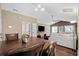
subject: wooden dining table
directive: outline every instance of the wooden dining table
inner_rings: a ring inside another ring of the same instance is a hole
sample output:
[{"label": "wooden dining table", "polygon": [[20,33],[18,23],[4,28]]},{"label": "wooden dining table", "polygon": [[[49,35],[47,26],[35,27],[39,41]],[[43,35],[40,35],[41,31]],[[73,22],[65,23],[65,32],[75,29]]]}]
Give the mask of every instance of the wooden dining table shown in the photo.
[{"label": "wooden dining table", "polygon": [[8,41],[10,42],[4,41],[0,41],[0,55],[4,56],[9,55],[13,53],[20,52],[28,49],[32,47],[41,43],[44,43],[49,41],[50,40],[46,40],[39,38],[30,38],[27,43],[22,43],[22,42],[21,38],[20,40]]}]

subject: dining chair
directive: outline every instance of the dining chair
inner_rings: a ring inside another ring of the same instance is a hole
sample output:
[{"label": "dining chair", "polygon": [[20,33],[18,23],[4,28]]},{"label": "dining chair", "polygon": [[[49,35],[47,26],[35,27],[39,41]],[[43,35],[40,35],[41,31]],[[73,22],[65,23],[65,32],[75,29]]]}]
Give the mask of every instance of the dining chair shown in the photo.
[{"label": "dining chair", "polygon": [[55,56],[55,52],[57,43],[55,42],[51,43],[48,41],[46,41],[43,48],[43,52],[42,55],[45,56]]},{"label": "dining chair", "polygon": [[45,34],[44,35],[44,39],[47,40],[48,40],[49,37]]},{"label": "dining chair", "polygon": [[42,56],[49,56],[48,51],[50,47],[50,42],[47,40],[45,40],[45,43],[43,47],[43,51]]},{"label": "dining chair", "polygon": [[37,35],[37,38],[41,38],[41,35]]},{"label": "dining chair", "polygon": [[18,33],[15,33],[11,34],[5,34],[6,38],[7,41],[18,40]]},{"label": "dining chair", "polygon": [[51,44],[48,51],[48,55],[51,56],[55,56],[56,51],[56,47],[57,43],[55,42]]}]

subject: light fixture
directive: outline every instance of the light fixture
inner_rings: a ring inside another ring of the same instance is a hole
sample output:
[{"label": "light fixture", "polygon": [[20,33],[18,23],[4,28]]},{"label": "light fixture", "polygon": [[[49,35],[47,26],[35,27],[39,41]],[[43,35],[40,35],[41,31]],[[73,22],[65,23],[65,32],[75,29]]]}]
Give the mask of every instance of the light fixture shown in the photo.
[{"label": "light fixture", "polygon": [[70,23],[76,23],[76,21],[70,21]]},{"label": "light fixture", "polygon": [[39,4],[36,6],[39,8],[41,8],[41,5]]},{"label": "light fixture", "polygon": [[41,8],[41,11],[45,11],[45,8]]},{"label": "light fixture", "polygon": [[36,11],[38,11],[38,8],[33,9]]},{"label": "light fixture", "polygon": [[7,27],[11,29],[12,27],[13,26],[9,26]]},{"label": "light fixture", "polygon": [[33,10],[38,11],[38,10],[41,11],[45,11],[45,8],[41,7],[41,5],[39,3],[36,8]]}]

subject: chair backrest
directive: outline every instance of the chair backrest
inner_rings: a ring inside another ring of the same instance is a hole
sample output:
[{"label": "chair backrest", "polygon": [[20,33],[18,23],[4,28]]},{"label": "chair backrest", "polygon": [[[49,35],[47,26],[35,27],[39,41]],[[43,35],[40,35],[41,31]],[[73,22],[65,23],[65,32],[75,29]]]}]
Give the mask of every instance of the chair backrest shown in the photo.
[{"label": "chair backrest", "polygon": [[48,37],[45,33],[44,35],[44,39],[48,40]]},{"label": "chair backrest", "polygon": [[48,56],[55,56],[55,55],[56,50],[55,52],[56,48],[57,43],[55,42],[54,42],[50,44],[50,42],[46,42],[43,48],[43,56],[45,52],[46,53],[47,53]]},{"label": "chair backrest", "polygon": [[14,54],[11,55],[14,56],[38,56],[42,55],[42,50],[44,45],[44,41],[43,43],[38,44],[32,47],[27,50],[23,51],[22,49],[22,52],[18,52]]},{"label": "chair backrest", "polygon": [[47,42],[44,44],[43,50],[46,51],[48,50],[50,46],[50,42],[49,41],[45,41]]},{"label": "chair backrest", "polygon": [[52,44],[51,44],[50,48],[49,51],[50,49],[49,54],[51,56],[55,56],[55,54],[56,50],[55,52],[57,43],[55,42]]},{"label": "chair backrest", "polygon": [[13,33],[15,34],[5,34],[7,41],[18,40],[18,33]]},{"label": "chair backrest", "polygon": [[37,35],[37,38],[41,38],[41,35]]}]

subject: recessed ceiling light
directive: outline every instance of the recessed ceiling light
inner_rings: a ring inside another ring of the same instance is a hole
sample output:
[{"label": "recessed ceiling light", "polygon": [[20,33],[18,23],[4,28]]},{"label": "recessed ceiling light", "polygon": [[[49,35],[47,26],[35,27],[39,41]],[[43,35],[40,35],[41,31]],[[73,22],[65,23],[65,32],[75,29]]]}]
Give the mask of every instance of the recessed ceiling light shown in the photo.
[{"label": "recessed ceiling light", "polygon": [[41,8],[41,5],[39,4],[36,6],[39,8]]},{"label": "recessed ceiling light", "polygon": [[38,11],[38,8],[33,9],[36,11]]},{"label": "recessed ceiling light", "polygon": [[41,8],[41,11],[45,11],[45,8]]}]

